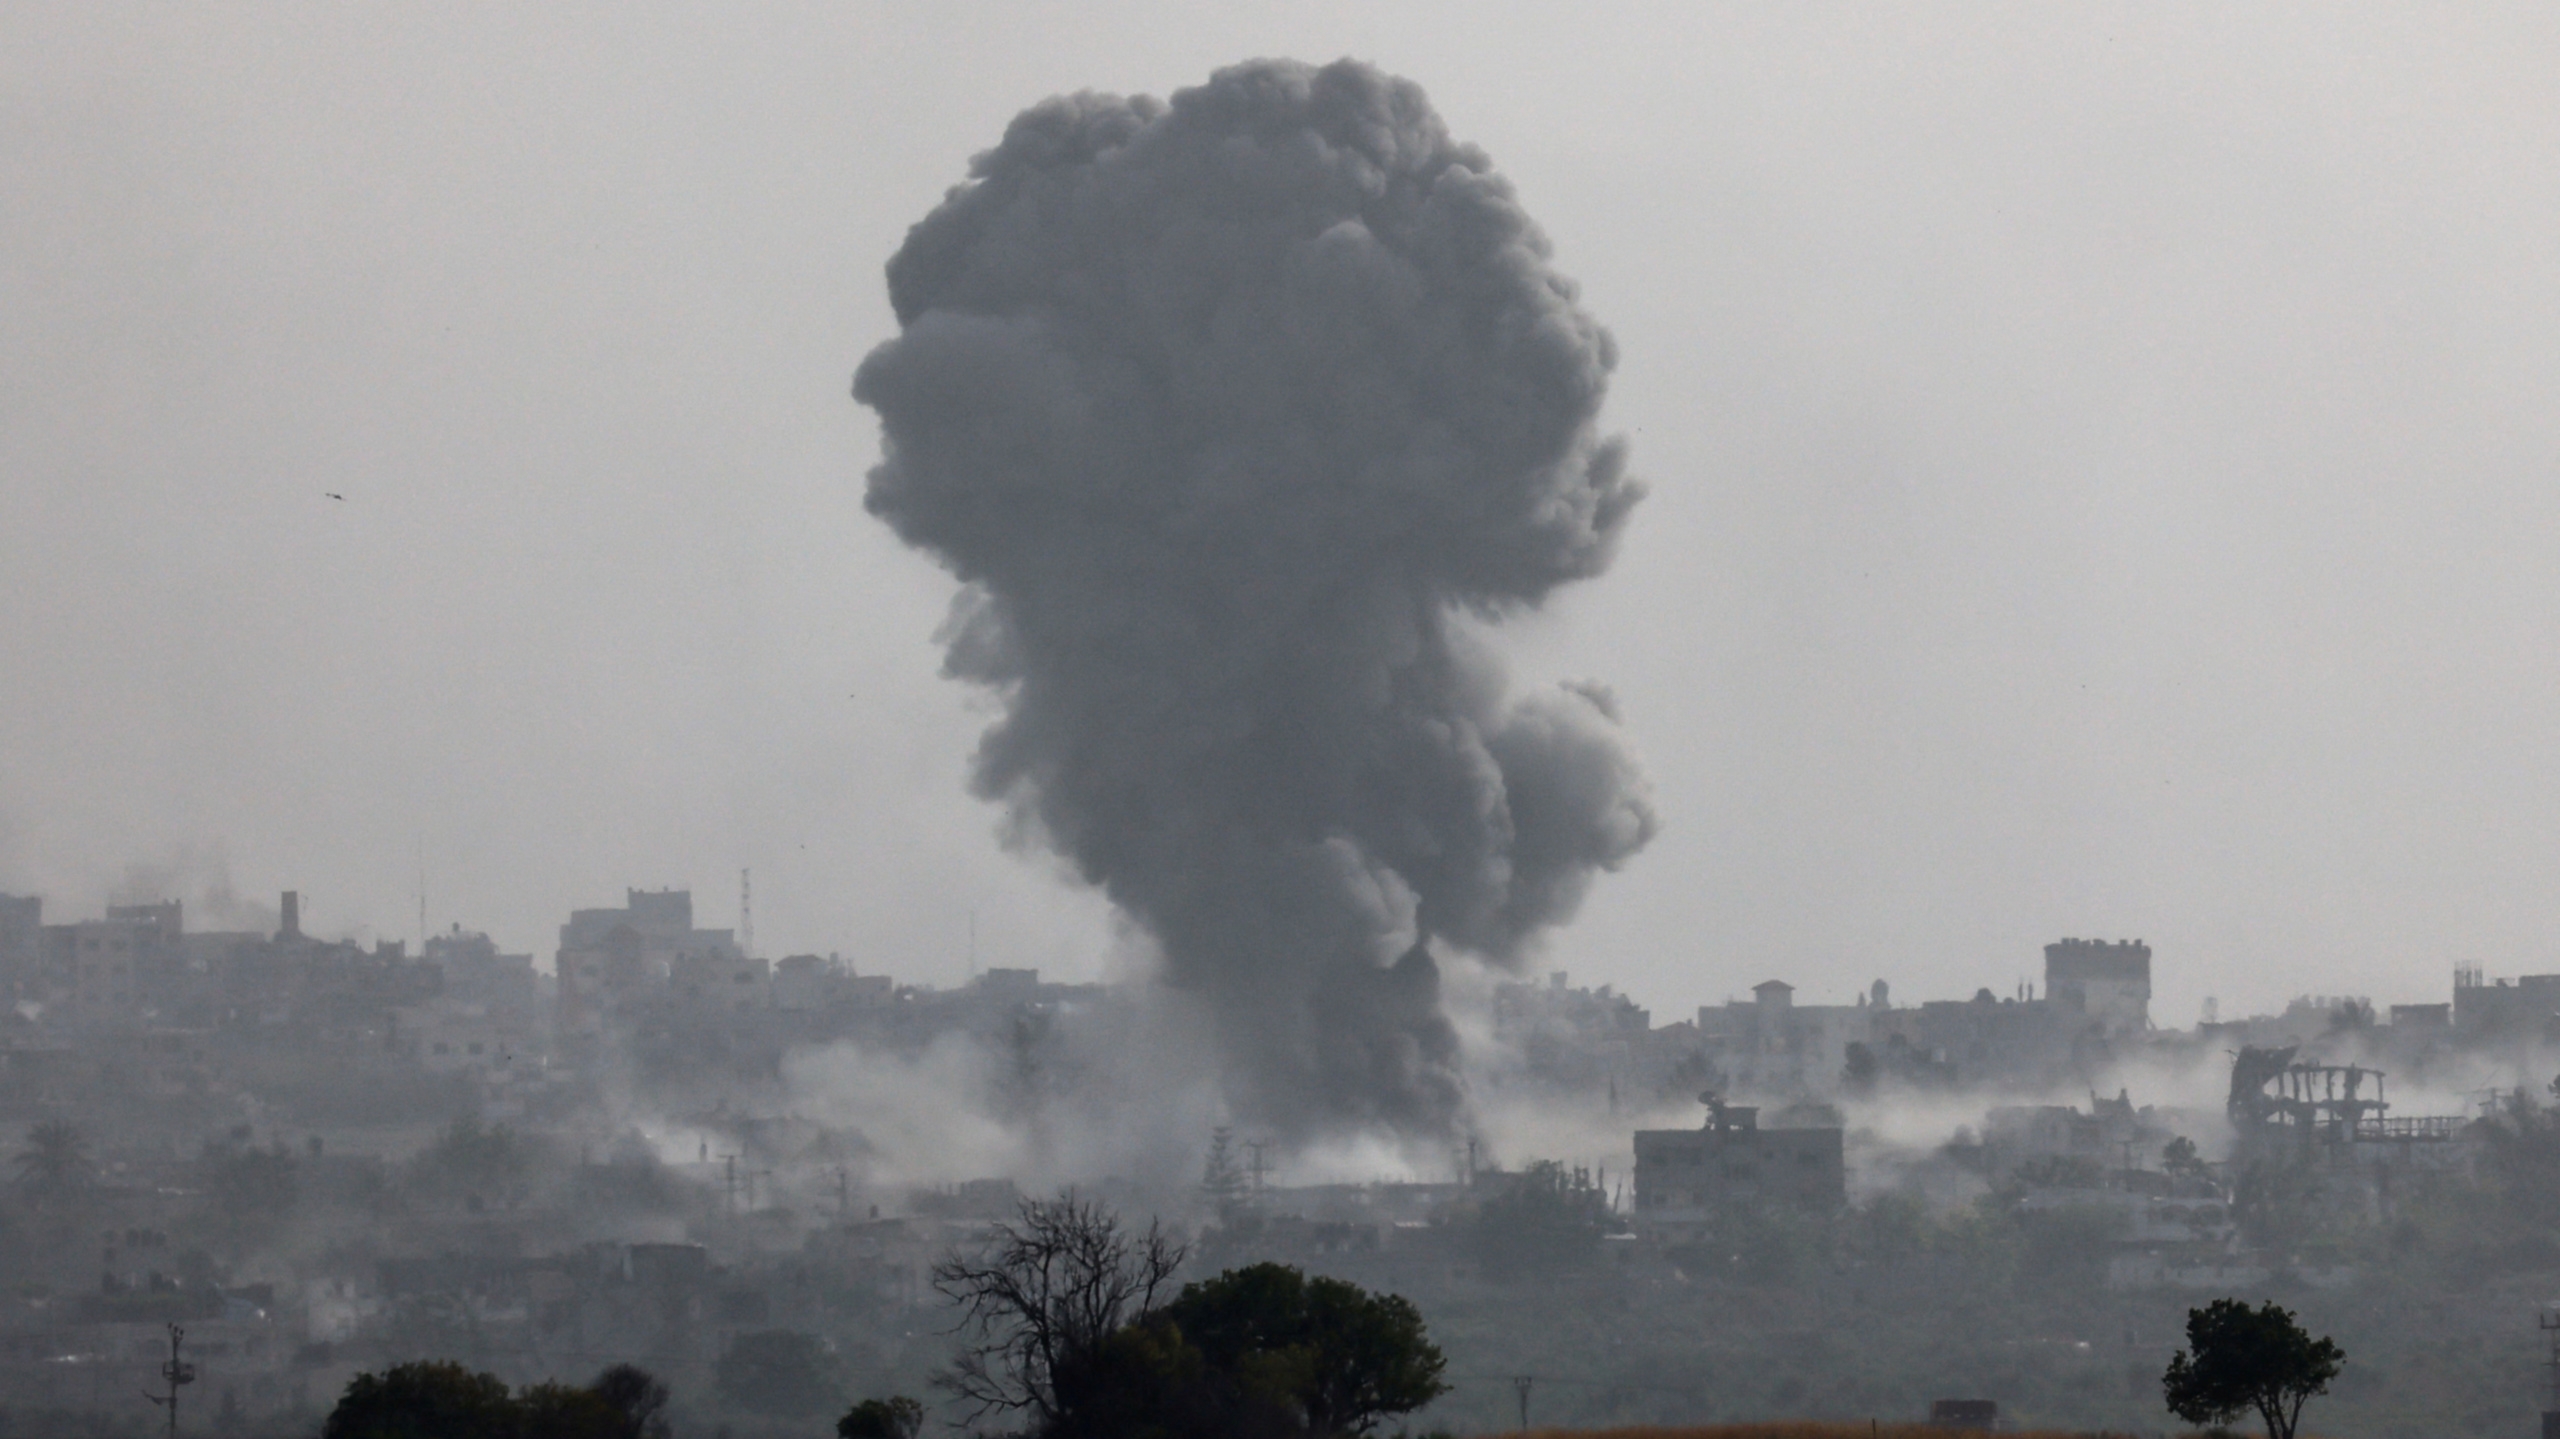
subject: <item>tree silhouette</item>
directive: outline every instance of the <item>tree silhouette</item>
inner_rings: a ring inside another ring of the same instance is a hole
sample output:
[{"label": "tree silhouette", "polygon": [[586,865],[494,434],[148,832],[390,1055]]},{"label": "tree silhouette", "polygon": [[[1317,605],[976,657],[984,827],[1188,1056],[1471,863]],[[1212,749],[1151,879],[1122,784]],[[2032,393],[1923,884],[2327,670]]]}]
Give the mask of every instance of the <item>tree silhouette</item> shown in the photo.
[{"label": "tree silhouette", "polygon": [[1247,1178],[1235,1155],[1232,1129],[1223,1125],[1214,1127],[1200,1189],[1222,1219],[1229,1216],[1247,1194]]},{"label": "tree silhouette", "polygon": [[56,1197],[84,1189],[93,1178],[94,1168],[85,1136],[67,1120],[48,1120],[31,1127],[26,1146],[14,1160],[20,1185],[39,1197]]},{"label": "tree silhouette", "polygon": [[500,1378],[450,1361],[398,1364],[380,1374],[362,1373],[349,1383],[321,1428],[322,1439],[661,1439],[669,1432],[662,1411],[668,1399],[667,1389],[645,1371],[629,1365],[614,1365],[585,1387],[546,1382],[512,1392]]},{"label": "tree silhouette", "polygon": [[2162,1158],[2164,1171],[2174,1176],[2200,1176],[2208,1172],[2208,1167],[2201,1158],[2198,1147],[2192,1139],[2182,1135],[2174,1137],[2163,1149]]},{"label": "tree silhouette", "polygon": [[624,1414],[592,1389],[546,1382],[520,1390],[514,1401],[514,1431],[455,1430],[456,1437],[467,1432],[474,1439],[497,1439],[509,1432],[521,1439],[625,1439]]},{"label": "tree silhouette", "polygon": [[1444,1356],[1427,1338],[1419,1310],[1400,1295],[1373,1295],[1342,1279],[1307,1276],[1294,1267],[1262,1262],[1189,1286],[1159,1314],[1201,1358],[1210,1373],[1246,1382],[1293,1409],[1303,1432],[1324,1435],[1367,1435],[1380,1419],[1419,1408],[1447,1391]]},{"label": "tree silhouette", "polygon": [[973,1407],[972,1419],[992,1412],[1027,1412],[1040,1432],[1072,1428],[1073,1393],[1062,1394],[1057,1380],[1085,1368],[1117,1330],[1149,1317],[1185,1254],[1154,1222],[1141,1236],[1125,1233],[1111,1211],[1068,1192],[1050,1201],[1024,1200],[1014,1222],[997,1226],[991,1244],[976,1254],[953,1250],[932,1270],[933,1287],[962,1308],[960,1328],[972,1340],[936,1383]]},{"label": "tree silhouette", "polygon": [[2288,1311],[2269,1301],[2255,1310],[2237,1300],[2222,1299],[2188,1313],[2188,1349],[2175,1354],[2162,1379],[2168,1409],[2187,1422],[2218,1425],[2254,1409],[2263,1419],[2270,1439],[2294,1439],[2301,1409],[2310,1396],[2322,1393],[2341,1368],[2344,1353],[2328,1338],[2313,1340]]},{"label": "tree silhouette", "polygon": [[915,1400],[902,1395],[884,1399],[869,1399],[856,1404],[837,1421],[835,1428],[838,1439],[914,1439],[921,1428],[924,1416],[922,1406]]},{"label": "tree silhouette", "polygon": [[450,1361],[397,1364],[380,1375],[360,1373],[349,1384],[323,1425],[322,1439],[439,1439],[448,1435],[494,1436],[505,1439],[517,1433],[522,1412],[503,1380]]},{"label": "tree silhouette", "polygon": [[667,1386],[649,1372],[631,1364],[617,1364],[602,1371],[588,1387],[620,1417],[614,1431],[615,1439],[665,1439],[671,1430],[664,1412],[671,1398]]}]

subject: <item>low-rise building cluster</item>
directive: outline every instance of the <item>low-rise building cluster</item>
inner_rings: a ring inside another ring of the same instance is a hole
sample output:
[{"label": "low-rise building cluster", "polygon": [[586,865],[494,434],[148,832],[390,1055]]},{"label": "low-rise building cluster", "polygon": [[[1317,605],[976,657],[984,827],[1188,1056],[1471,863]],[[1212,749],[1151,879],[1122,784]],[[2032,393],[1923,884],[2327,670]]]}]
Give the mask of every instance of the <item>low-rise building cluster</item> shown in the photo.
[{"label": "low-rise building cluster", "polygon": [[[999,967],[946,990],[861,971],[837,955],[756,956],[732,930],[698,927],[689,892],[629,890],[620,906],[572,911],[546,964],[458,926],[409,946],[308,935],[289,892],[271,929],[192,931],[175,900],[111,906],[100,918],[48,916],[40,899],[0,896],[0,1122],[25,1135],[0,1233],[0,1409],[76,1411],[147,1383],[177,1322],[209,1374],[208,1405],[284,1414],[313,1412],[357,1369],[399,1354],[442,1353],[525,1380],[623,1357],[703,1383],[739,1336],[779,1329],[826,1336],[851,1372],[890,1382],[936,1360],[932,1258],[1012,1212],[1018,1175],[890,1173],[864,1129],[792,1103],[794,1058],[838,1046],[912,1058],[955,1043],[980,1060],[982,1118],[1038,1134],[1047,1107],[1133,1042],[1136,994]],[[1361,1183],[1291,1184],[1259,1134],[1217,1134],[1200,1191],[1171,1202],[1207,1260],[1277,1256],[1423,1294],[1574,1264],[1644,1275],[1735,1261],[1737,1211],[1824,1216],[1896,1186],[1938,1201],[1990,1194],[2020,1213],[2105,1212],[2108,1282],[2130,1288],[2223,1284],[2278,1262],[2241,1232],[2234,1176],[2257,1155],[2299,1156],[2333,1203],[2388,1209],[2393,1175],[2467,1164],[2469,1115],[2398,1111],[2386,1091],[2560,1038],[2560,975],[2493,981],[2465,969],[2446,1004],[2306,998],[2281,1014],[2172,1031],[2151,1021],[2152,950],[2141,941],[2065,939],[2045,947],[2042,984],[1904,1003],[1881,978],[1846,1004],[1806,1004],[1784,979],[1662,1024],[1631,996],[1554,976],[1492,990],[1481,1085],[1572,1119],[1579,1154],[1499,1154],[1482,1134],[1453,1149],[1445,1170]],[[1918,1147],[1877,1134],[1872,1116],[1919,1099],[1971,1115],[1963,1128]],[[2201,1065],[2231,1078],[2227,1101],[2137,1104],[2136,1088]],[[1119,1176],[1094,1188],[1130,1208],[1168,1208],[1163,1181]]]}]

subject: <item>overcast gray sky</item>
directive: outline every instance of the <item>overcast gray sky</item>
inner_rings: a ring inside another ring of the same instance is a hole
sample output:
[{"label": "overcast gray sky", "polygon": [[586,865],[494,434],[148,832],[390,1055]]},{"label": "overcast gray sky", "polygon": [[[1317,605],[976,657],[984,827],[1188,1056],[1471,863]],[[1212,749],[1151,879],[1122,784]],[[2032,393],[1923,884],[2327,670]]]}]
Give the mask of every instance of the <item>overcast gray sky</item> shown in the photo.
[{"label": "overcast gray sky", "polygon": [[428,913],[548,956],[558,922],[633,885],[692,885],[703,923],[732,923],[738,869],[753,867],[761,950],[841,950],[866,969],[955,982],[976,908],[981,961],[1093,975],[1114,941],[1101,904],[1000,843],[963,770],[985,710],[935,673],[948,580],[860,511],[875,422],[846,395],[854,363],[891,330],[880,264],[1019,108],[1074,88],[1163,93],[1253,55],[1367,59],[1422,83],[1456,134],[1490,150],[1623,352],[1608,416],[1652,487],[1616,568],[1504,639],[1522,676],[1606,680],[1654,777],[1663,832],[1551,945],[1551,963],[1676,1013],[1779,975],[1830,1003],[1881,975],[1905,998],[2008,988],[2063,934],[2149,939],[2166,1021],[2318,991],[2438,999],[2457,960],[2505,973],[2560,968],[2553,894],[2560,738],[2560,16],[2537,7],[939,4],[812,6],[0,5],[0,885],[87,914],[141,863],[198,900],[223,871],[244,895],[300,887],[316,928],[411,935],[423,855]]}]

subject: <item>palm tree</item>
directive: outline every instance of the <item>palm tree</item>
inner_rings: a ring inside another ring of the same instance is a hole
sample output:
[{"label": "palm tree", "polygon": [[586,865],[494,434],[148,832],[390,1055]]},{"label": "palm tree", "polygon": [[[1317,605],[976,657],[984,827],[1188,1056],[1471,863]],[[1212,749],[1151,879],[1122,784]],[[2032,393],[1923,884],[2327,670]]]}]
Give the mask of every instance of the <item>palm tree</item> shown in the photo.
[{"label": "palm tree", "polygon": [[20,1184],[29,1190],[49,1194],[67,1193],[82,1187],[91,1179],[92,1168],[87,1142],[77,1127],[65,1120],[50,1120],[35,1125],[28,1134],[27,1147],[18,1154],[15,1161]]}]

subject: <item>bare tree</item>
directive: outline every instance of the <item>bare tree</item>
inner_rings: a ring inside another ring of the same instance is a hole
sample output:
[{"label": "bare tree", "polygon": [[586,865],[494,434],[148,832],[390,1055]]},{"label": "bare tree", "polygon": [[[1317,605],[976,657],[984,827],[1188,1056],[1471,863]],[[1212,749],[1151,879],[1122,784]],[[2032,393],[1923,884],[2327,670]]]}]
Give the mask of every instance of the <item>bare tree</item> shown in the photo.
[{"label": "bare tree", "polygon": [[969,1344],[935,1383],[972,1406],[972,1420],[993,1412],[1029,1413],[1039,1431],[1057,1428],[1070,1418],[1057,1383],[1062,1373],[1072,1374],[1117,1329],[1152,1315],[1186,1254],[1152,1219],[1143,1234],[1126,1233],[1112,1212],[1067,1190],[1051,1201],[1024,1200],[1015,1222],[997,1225],[990,1242],[973,1254],[954,1248],[933,1268],[932,1285],[963,1309],[957,1331]]}]

